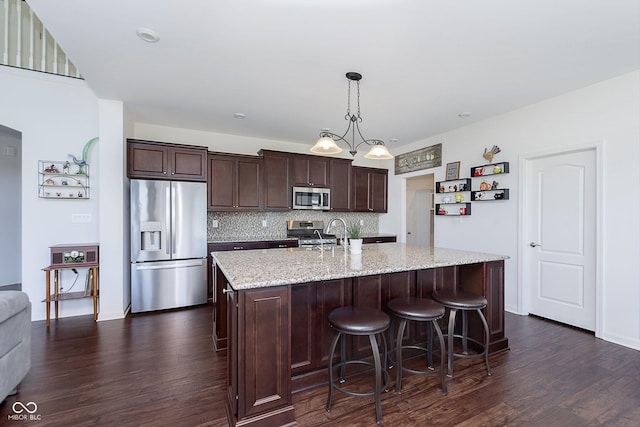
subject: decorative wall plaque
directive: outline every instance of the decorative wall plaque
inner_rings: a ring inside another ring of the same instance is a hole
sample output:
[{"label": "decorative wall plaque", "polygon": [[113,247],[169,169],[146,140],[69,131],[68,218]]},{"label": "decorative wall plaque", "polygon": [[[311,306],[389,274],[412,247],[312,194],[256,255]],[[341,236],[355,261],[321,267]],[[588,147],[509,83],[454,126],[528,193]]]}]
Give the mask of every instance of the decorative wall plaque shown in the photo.
[{"label": "decorative wall plaque", "polygon": [[442,162],[442,157],[441,153],[442,149],[442,144],[437,144],[431,146],[413,151],[408,153],[396,155],[395,160],[395,173],[396,175],[409,172],[431,168],[441,166]]}]

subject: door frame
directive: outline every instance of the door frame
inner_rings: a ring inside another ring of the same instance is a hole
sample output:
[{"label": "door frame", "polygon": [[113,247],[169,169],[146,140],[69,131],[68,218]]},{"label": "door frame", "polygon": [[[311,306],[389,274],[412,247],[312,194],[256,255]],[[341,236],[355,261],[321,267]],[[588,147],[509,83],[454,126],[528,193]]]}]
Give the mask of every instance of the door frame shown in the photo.
[{"label": "door frame", "polygon": [[596,176],[595,201],[596,205],[595,238],[596,270],[595,285],[596,290],[595,313],[595,337],[601,337],[603,329],[603,311],[604,301],[603,278],[604,216],[605,212],[603,204],[605,187],[604,178],[604,170],[605,140],[599,140],[594,142],[575,145],[559,146],[526,154],[519,155],[519,183],[518,188],[519,192],[518,219],[518,247],[517,251],[518,261],[518,311],[525,315],[529,315],[529,286],[526,275],[526,269],[529,253],[526,238],[526,226],[528,222],[526,204],[525,192],[530,162],[547,157],[581,151],[595,150]]}]

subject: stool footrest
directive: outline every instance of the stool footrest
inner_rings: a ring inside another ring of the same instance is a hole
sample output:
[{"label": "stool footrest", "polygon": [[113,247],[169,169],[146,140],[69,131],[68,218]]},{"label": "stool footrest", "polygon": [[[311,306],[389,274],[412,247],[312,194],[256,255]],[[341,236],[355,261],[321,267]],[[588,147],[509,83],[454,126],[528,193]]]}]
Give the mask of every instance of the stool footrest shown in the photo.
[{"label": "stool footrest", "polygon": [[[344,388],[339,386],[335,383],[329,385],[329,386],[346,394],[354,396],[370,396],[375,394],[375,390],[368,392],[356,392],[350,391]],[[334,370],[343,366],[358,364],[363,365],[367,365],[376,368],[373,362],[362,360],[350,360],[334,364],[333,366]],[[384,377],[384,382],[381,389],[388,393],[388,389],[390,382],[390,377],[387,371],[383,369],[382,373]],[[344,383],[346,381],[341,379],[340,383]],[[362,372],[359,372],[353,376],[360,374]],[[363,372],[369,372],[368,370]]]}]

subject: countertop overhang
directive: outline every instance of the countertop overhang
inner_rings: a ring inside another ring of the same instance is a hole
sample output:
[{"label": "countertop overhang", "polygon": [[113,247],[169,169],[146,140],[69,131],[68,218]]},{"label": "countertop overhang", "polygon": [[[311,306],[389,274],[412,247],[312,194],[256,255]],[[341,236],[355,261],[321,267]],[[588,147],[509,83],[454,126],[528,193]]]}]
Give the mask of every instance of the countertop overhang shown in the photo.
[{"label": "countertop overhang", "polygon": [[508,259],[508,256],[451,249],[409,245],[402,243],[365,244],[361,254],[355,255],[344,251],[342,247],[332,247],[324,250],[299,248],[213,252],[211,254],[215,262],[225,275],[233,289],[238,290],[279,286],[292,284],[389,273],[486,262]]}]

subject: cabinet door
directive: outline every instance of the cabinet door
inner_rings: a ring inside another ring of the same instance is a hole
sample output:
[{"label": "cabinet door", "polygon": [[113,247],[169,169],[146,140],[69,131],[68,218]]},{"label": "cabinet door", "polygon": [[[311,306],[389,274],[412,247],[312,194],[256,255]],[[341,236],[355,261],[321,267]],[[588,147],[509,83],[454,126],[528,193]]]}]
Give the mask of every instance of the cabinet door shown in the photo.
[{"label": "cabinet door", "polygon": [[171,179],[194,181],[200,181],[202,182],[207,180],[207,150],[204,148],[169,148],[169,167]]},{"label": "cabinet door", "polygon": [[285,153],[269,152],[265,151],[263,157],[264,200],[264,210],[289,210],[291,206],[291,188],[289,172],[289,168],[290,164],[289,155]]},{"label": "cabinet door", "polygon": [[[231,289],[224,296],[228,309],[226,313],[228,329],[227,331],[228,335],[227,362],[227,405],[231,414],[236,415],[238,414],[239,387],[238,380],[238,323],[237,292],[232,292]],[[226,277],[222,286],[226,288]]]},{"label": "cabinet door", "polygon": [[352,167],[353,189],[353,210],[360,212],[370,212],[369,193],[369,172],[364,168],[356,167]]},{"label": "cabinet door", "polygon": [[351,192],[352,194],[351,173],[351,160],[335,159],[331,159],[329,163],[330,178],[329,182],[331,191],[330,202],[332,211],[350,211],[352,208]]},{"label": "cabinet door", "polygon": [[291,405],[291,375],[289,287],[285,286],[258,290],[238,291],[238,301],[238,359],[243,361],[243,366],[237,366],[238,384],[238,420]]},{"label": "cabinet door", "polygon": [[387,170],[380,170],[382,171],[371,172],[369,177],[370,189],[370,211],[379,212],[387,213]]},{"label": "cabinet door", "polygon": [[300,186],[312,186],[327,187],[329,182],[328,163],[328,159],[316,156],[298,155],[292,155],[292,184]]},{"label": "cabinet door", "polygon": [[130,141],[127,145],[127,176],[130,178],[147,178],[151,179],[162,178],[169,179],[168,172],[169,167],[168,152],[167,147],[151,143],[135,142]]},{"label": "cabinet door", "polygon": [[[330,349],[330,345],[335,335],[335,331],[330,326],[328,320],[329,314],[334,308],[351,305],[352,283],[352,279],[348,278],[318,282],[316,285],[316,305],[314,309],[316,313],[316,321],[314,329],[317,335],[315,341],[316,349],[315,368],[327,367],[328,363],[328,354]],[[339,360],[339,353],[337,350],[333,357],[335,361]]]},{"label": "cabinet door", "polygon": [[235,160],[232,156],[209,155],[208,160],[209,165],[208,180],[208,206],[209,210],[233,210],[235,206],[234,188],[235,186]]},{"label": "cabinet door", "polygon": [[258,158],[253,159],[245,158],[238,158],[236,163],[237,167],[237,176],[235,180],[235,184],[237,188],[237,195],[236,208],[244,210],[258,210],[262,208],[262,160]]}]

